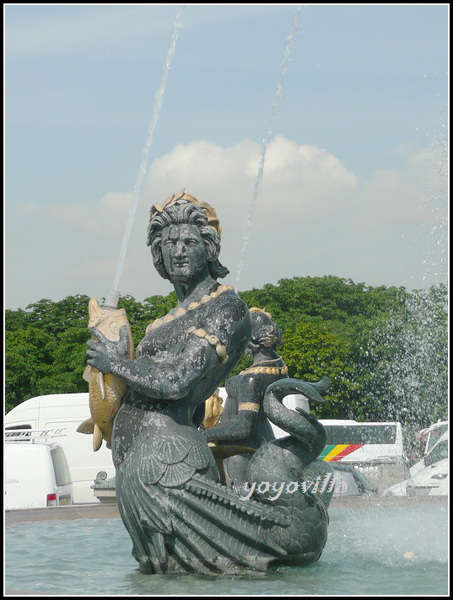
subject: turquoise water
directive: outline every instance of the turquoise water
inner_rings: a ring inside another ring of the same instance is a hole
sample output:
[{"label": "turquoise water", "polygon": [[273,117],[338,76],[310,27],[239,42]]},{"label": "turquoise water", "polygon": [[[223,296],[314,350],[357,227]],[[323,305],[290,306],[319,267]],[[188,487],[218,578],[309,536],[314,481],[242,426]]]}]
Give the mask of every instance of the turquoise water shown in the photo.
[{"label": "turquoise water", "polygon": [[131,555],[131,541],[120,519],[79,519],[71,521],[26,522],[8,525],[5,530],[5,592],[16,590],[24,593],[54,595],[298,595],[446,595],[448,591],[448,506],[419,504],[410,507],[338,508],[331,508],[328,541],[320,560],[307,568],[285,567],[268,574],[252,574],[241,577],[210,577],[193,575],[175,576],[143,575],[137,571],[137,564]]}]

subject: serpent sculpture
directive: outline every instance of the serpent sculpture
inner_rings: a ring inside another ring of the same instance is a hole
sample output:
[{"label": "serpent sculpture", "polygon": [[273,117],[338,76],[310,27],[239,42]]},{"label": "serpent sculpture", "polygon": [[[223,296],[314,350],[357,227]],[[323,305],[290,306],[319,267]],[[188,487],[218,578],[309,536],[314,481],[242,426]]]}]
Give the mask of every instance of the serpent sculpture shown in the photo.
[{"label": "serpent sculpture", "polygon": [[95,328],[88,343],[87,364],[126,383],[126,391],[113,422],[112,452],[116,473],[116,496],[121,517],[133,543],[132,553],[143,573],[156,574],[193,572],[233,574],[252,569],[264,572],[273,565],[306,565],[318,559],[326,542],[328,521],[326,496],[303,488],[305,470],[314,464],[325,444],[325,430],[314,416],[302,410],[292,411],[283,406],[281,399],[289,393],[302,393],[312,401],[321,403],[328,384],[327,378],[316,384],[285,377],[267,385],[262,400],[264,415],[289,434],[280,440],[266,438],[252,448],[241,478],[242,490],[222,483],[214,455],[202,426],[205,402],[237,365],[248,345],[252,334],[252,319],[248,308],[231,286],[221,286],[216,280],[229,272],[218,260],[220,249],[220,226],[215,210],[182,191],[151,209],[148,237],[154,264],[160,274],[173,283],[179,306],[149,325],[133,360],[127,353],[127,327],[121,327],[118,341],[111,341]]}]

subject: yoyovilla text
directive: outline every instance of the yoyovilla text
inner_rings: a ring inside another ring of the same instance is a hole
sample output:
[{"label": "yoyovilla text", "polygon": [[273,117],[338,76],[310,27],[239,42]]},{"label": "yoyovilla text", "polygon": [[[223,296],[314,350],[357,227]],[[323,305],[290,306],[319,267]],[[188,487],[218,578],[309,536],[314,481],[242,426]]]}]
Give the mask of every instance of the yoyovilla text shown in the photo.
[{"label": "yoyovilla text", "polygon": [[319,476],[314,480],[308,479],[299,483],[298,481],[282,482],[252,482],[254,483],[245,482],[243,486],[243,491],[242,500],[247,500],[251,498],[253,494],[268,494],[267,500],[275,501],[283,494],[293,494],[297,492],[316,494],[325,492],[330,493],[335,489],[336,493],[345,493],[347,489],[347,482],[341,482],[337,483],[337,474],[329,473],[323,477]]}]

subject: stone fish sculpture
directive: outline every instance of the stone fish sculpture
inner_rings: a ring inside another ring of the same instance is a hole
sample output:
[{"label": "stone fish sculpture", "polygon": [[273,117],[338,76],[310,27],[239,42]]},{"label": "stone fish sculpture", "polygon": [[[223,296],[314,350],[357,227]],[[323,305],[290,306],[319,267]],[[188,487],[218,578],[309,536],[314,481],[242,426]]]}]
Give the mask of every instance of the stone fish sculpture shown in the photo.
[{"label": "stone fish sculpture", "polygon": [[[111,440],[114,418],[119,409],[122,398],[126,390],[126,385],[121,379],[110,374],[103,374],[94,367],[88,365],[82,377],[89,383],[89,402],[91,417],[81,423],[77,429],[79,433],[93,434],[93,451],[98,451],[104,439],[109,449],[111,446]],[[119,342],[119,331],[121,327],[126,327],[127,337],[125,341],[127,346],[127,356],[133,360],[134,350],[132,336],[125,309],[115,309],[107,306],[101,307],[94,297],[89,303],[89,322],[88,326],[93,335],[93,339],[96,339],[96,331],[100,332],[109,340]]]},{"label": "stone fish sculpture", "polygon": [[[112,341],[96,328],[94,338],[88,341],[88,365],[122,380],[127,388],[114,421],[112,440],[112,454],[116,472],[116,498],[122,520],[132,540],[132,552],[142,573],[163,574],[191,572],[235,574],[251,569],[265,572],[272,564],[305,565],[318,559],[326,542],[328,517],[325,501],[311,492],[282,494],[277,499],[261,494],[245,497],[220,482],[219,470],[202,428],[205,403],[239,362],[249,342],[252,330],[250,311],[231,286],[221,286],[216,280],[229,274],[218,258],[220,250],[220,226],[214,209],[182,190],[151,210],[148,239],[155,267],[161,276],[172,281],[179,305],[148,327],[136,350],[136,360],[131,358],[127,350],[128,331],[124,325],[120,328],[119,341]],[[311,384],[286,377],[270,385],[264,394],[263,407],[267,415],[289,433],[287,439],[270,441],[255,452],[249,462],[245,477],[250,482],[258,480],[290,483],[303,480],[305,467],[313,462],[325,446],[325,429],[312,414],[287,410],[280,402],[285,394],[301,392],[313,401],[322,401],[327,383]]]}]

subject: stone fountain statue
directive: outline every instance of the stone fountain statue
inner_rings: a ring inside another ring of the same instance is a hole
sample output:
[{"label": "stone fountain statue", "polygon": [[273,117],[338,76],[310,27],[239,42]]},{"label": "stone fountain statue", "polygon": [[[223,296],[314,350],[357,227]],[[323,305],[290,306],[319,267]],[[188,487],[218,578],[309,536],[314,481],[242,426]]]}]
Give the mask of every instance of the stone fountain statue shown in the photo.
[{"label": "stone fountain statue", "polygon": [[[120,514],[133,542],[133,553],[142,572],[153,574],[192,572],[235,574],[248,569],[263,571],[274,565],[308,565],[318,559],[327,540],[327,498],[303,490],[304,471],[312,465],[325,446],[325,429],[311,413],[286,409],[281,401],[286,394],[301,393],[313,401],[322,402],[328,381],[311,384],[287,377],[286,366],[274,350],[275,324],[262,310],[252,314],[231,286],[221,286],[217,280],[229,273],[219,260],[221,227],[214,209],[182,191],[151,209],[148,238],[154,265],[161,276],[172,281],[179,305],[164,317],[151,323],[137,348],[135,361],[130,355],[130,332],[124,323],[112,337],[98,326],[90,327],[94,337],[88,342],[87,362],[97,379],[90,383],[90,397],[96,385],[120,388],[118,380],[126,387],[113,422],[111,444],[116,474],[116,495]],[[251,341],[258,346],[253,368],[226,382],[229,398],[222,418],[212,429],[204,429],[205,404],[235,367]],[[226,480],[222,482],[215,456],[223,446],[228,445],[225,462]],[[266,418],[288,432],[288,436],[275,441]],[[267,345],[253,333],[261,328],[269,329]],[[110,394],[105,388],[96,396],[99,403]],[[93,427],[103,430],[92,407]]]}]

